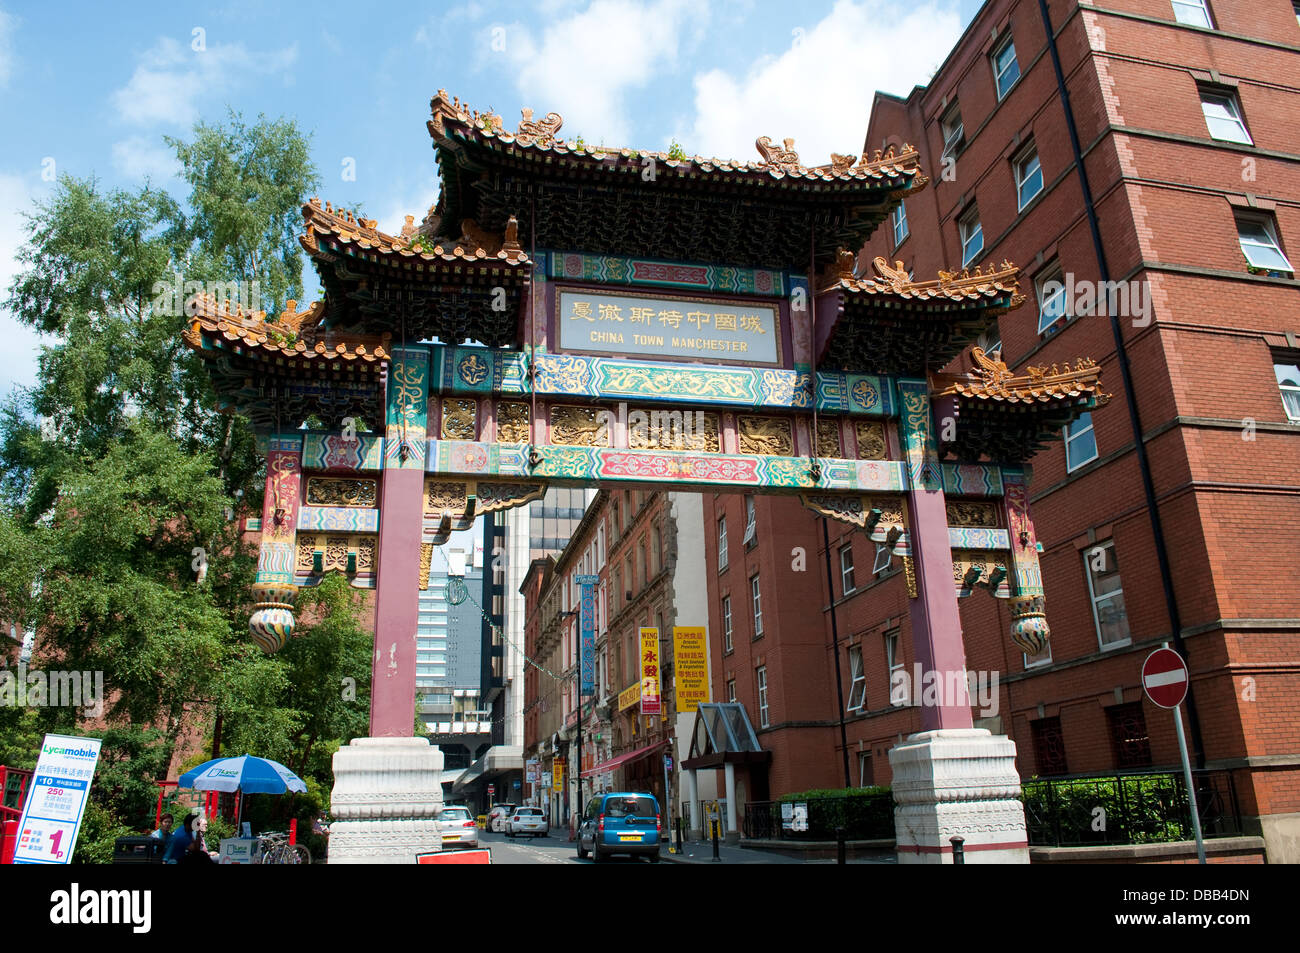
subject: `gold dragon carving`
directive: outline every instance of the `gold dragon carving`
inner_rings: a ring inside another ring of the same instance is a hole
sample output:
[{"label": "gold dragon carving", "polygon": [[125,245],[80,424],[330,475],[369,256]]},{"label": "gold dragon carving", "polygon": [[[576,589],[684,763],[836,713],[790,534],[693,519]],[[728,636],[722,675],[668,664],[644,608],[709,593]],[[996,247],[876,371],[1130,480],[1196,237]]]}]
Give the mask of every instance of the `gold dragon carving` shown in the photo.
[{"label": "gold dragon carving", "polygon": [[346,507],[373,507],[377,505],[377,481],[364,479],[343,479],[310,477],[307,482],[306,501],[307,505]]},{"label": "gold dragon carving", "polygon": [[738,416],[739,446],[741,454],[788,456],[793,455],[793,441],[791,421],[775,418]]},{"label": "gold dragon carving", "polygon": [[497,406],[497,443],[522,444],[529,442],[529,429],[530,415],[528,405],[523,403],[505,402]]},{"label": "gold dragon carving", "polygon": [[857,440],[857,459],[874,460],[882,460],[887,459],[887,445],[884,426],[882,422],[855,421],[855,432]]},{"label": "gold dragon carving", "polygon": [[963,501],[946,501],[947,521],[950,526],[989,528],[995,528],[999,525],[996,505],[991,503]]},{"label": "gold dragon carving", "polygon": [[818,420],[817,429],[817,453],[819,457],[832,458],[838,459],[843,457],[840,440],[839,422],[835,420]]},{"label": "gold dragon carving", "polygon": [[595,409],[575,406],[555,406],[550,409],[551,443],[556,445],[605,447],[610,445],[607,422],[607,412],[599,412]]},{"label": "gold dragon carving", "polygon": [[464,399],[444,399],[442,405],[442,435],[443,439],[462,440],[474,440],[476,436],[476,401]]}]

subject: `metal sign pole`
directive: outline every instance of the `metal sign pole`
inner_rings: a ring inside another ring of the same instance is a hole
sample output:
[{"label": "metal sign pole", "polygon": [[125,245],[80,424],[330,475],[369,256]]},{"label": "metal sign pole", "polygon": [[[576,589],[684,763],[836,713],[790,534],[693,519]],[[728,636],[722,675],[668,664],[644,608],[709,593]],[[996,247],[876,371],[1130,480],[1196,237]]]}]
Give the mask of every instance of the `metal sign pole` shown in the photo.
[{"label": "metal sign pole", "polygon": [[1176,733],[1178,742],[1188,796],[1198,857],[1198,863],[1203,865],[1207,863],[1195,793],[1183,725],[1181,705],[1174,707]]}]

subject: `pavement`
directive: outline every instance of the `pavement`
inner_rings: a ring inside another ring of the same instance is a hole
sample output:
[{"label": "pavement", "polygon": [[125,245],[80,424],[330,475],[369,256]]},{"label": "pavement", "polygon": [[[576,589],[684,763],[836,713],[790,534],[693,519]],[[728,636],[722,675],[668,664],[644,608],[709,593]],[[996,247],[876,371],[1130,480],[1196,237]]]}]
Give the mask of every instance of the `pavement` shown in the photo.
[{"label": "pavement", "polygon": [[[814,857],[806,859],[789,856],[770,850],[720,844],[718,848],[719,864],[766,864],[771,865],[836,864],[835,858]],[[714,864],[712,842],[686,842],[681,854],[669,853],[666,844],[661,854],[662,862],[686,864]],[[896,864],[896,857],[892,851],[875,851],[858,857],[849,856],[847,863],[852,864]]]}]

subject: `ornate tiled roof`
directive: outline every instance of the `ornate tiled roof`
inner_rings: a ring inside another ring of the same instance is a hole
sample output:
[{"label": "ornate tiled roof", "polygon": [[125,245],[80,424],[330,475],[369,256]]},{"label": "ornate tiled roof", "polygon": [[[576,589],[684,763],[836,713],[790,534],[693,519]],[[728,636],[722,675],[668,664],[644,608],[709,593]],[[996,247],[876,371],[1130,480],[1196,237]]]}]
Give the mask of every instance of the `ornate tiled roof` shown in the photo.
[{"label": "ornate tiled roof", "polygon": [[919,170],[919,153],[906,143],[896,155],[892,144],[887,151],[863,156],[831,154],[831,163],[811,167],[801,163],[792,139],[784,139],[783,146],[775,145],[767,135],[757,139],[755,145],[761,157],[760,162],[584,144],[581,139],[571,143],[557,136],[564,119],[553,111],[540,120],[533,120],[533,109],[522,109],[522,118],[514,133],[507,131],[501,115],[475,112],[440,89],[431,102],[430,134],[437,140],[446,138],[452,131],[479,141],[513,145],[523,149],[600,164],[625,162],[640,171],[642,160],[651,156],[682,175],[747,173],[774,178],[789,178],[826,182],[876,181],[885,183],[903,176],[915,176],[911,188],[919,191],[928,181]]},{"label": "ornate tiled roof", "polygon": [[232,312],[226,304],[206,294],[201,294],[187,302],[187,312],[193,316],[183,336],[191,347],[201,350],[205,347],[205,338],[221,347],[220,341],[241,345],[253,353],[259,352],[276,357],[324,361],[338,360],[371,363],[388,361],[390,335],[369,336],[359,335],[338,336],[319,330],[325,303],[317,301],[301,312],[296,311],[297,301],[286,301],[286,310],[269,322],[264,311],[245,311],[239,306]]},{"label": "ornate tiled roof", "polygon": [[1001,311],[1015,309],[1025,300],[1019,293],[1019,269],[1007,260],[985,272],[978,266],[974,271],[949,272],[940,270],[937,280],[916,282],[911,280],[902,262],[896,262],[892,268],[882,256],[873,260],[876,277],[854,277],[855,255],[840,248],[834,270],[824,274],[818,292],[840,289],[850,297],[861,295],[894,297],[902,301],[921,303],[935,301],[946,304],[954,302],[978,302],[993,305],[1001,299],[1006,302],[997,309]]},{"label": "ornate tiled roof", "polygon": [[1053,365],[1027,367],[1025,375],[1017,376],[1002,361],[999,354],[988,355],[979,347],[971,349],[976,372],[962,377],[934,378],[941,385],[935,392],[935,396],[955,395],[963,397],[1014,403],[1041,403],[1085,397],[1095,397],[1096,406],[1104,405],[1111,398],[1102,389],[1096,362],[1088,358],[1080,358],[1074,367]]},{"label": "ornate tiled roof", "polygon": [[319,236],[327,235],[363,251],[372,251],[384,256],[396,256],[400,259],[419,259],[426,262],[502,262],[511,265],[526,265],[530,260],[517,240],[518,222],[511,216],[503,233],[495,235],[479,228],[471,219],[462,222],[462,235],[456,239],[440,238],[434,235],[438,218],[430,211],[422,226],[414,226],[414,215],[408,215],[400,236],[393,236],[377,230],[375,219],[360,219],[350,210],[338,209],[314,197],[302,207],[307,229],[300,240],[306,250],[314,255],[320,251]]},{"label": "ornate tiled roof", "polygon": [[507,215],[515,215],[531,247],[723,265],[806,270],[811,245],[820,264],[830,260],[837,246],[861,247],[902,198],[927,184],[915,148],[861,156],[831,154],[829,164],[808,165],[801,160],[789,138],[780,146],[764,135],[757,140],[758,159],[744,160],[688,155],[677,147],[667,152],[568,142],[558,136],[564,120],[555,112],[536,121],[528,109],[512,133],[499,115],[475,112],[440,89],[432,101],[428,127],[435,144],[442,185],[435,214],[442,228],[459,235],[467,218],[489,231],[505,228]]}]

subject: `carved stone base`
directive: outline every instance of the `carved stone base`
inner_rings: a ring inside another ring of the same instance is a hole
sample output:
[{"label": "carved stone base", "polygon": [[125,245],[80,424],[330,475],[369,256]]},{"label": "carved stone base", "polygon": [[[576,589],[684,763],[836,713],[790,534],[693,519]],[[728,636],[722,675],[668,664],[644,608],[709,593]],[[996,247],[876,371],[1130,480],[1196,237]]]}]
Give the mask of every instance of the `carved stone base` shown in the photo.
[{"label": "carved stone base", "polygon": [[416,854],[441,850],[441,837],[435,820],[442,807],[441,775],[444,761],[441,751],[423,738],[358,738],[333,755],[334,785],[331,796],[331,812],[335,820],[331,826],[329,854],[330,864],[389,863],[414,863]]},{"label": "carved stone base", "polygon": [[1005,736],[995,736],[985,729],[949,729],[917,733],[889,751],[895,802],[896,848],[900,864],[952,864],[953,856],[952,836],[963,837],[964,863],[1029,863],[1027,835],[1020,795],[1020,779],[1015,767],[1015,743]]}]

